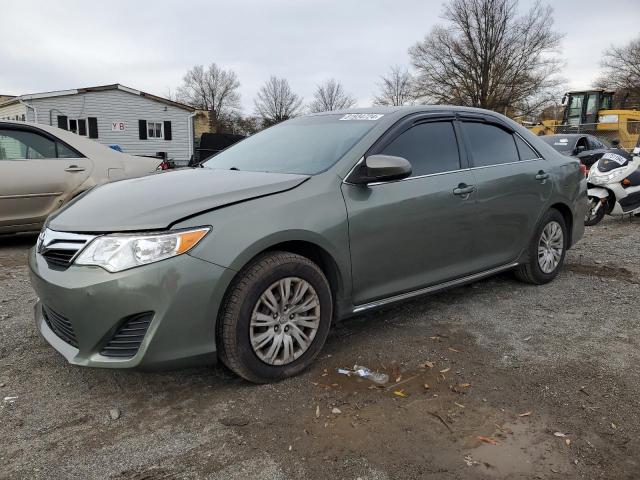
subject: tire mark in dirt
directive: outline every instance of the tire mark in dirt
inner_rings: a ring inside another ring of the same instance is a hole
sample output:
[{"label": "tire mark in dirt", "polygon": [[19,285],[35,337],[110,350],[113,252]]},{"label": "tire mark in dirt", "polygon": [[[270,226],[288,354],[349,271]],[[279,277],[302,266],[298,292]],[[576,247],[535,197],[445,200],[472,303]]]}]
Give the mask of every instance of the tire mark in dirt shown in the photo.
[{"label": "tire mark in dirt", "polygon": [[591,265],[568,263],[564,265],[566,269],[575,273],[583,275],[589,275],[607,278],[612,278],[634,284],[640,284],[640,279],[629,269],[622,267],[615,267],[603,265]]}]

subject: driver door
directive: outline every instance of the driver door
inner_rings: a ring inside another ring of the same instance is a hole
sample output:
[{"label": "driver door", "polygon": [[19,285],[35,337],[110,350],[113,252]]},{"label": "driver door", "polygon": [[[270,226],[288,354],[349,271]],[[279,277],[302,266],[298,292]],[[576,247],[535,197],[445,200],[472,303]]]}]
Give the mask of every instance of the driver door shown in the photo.
[{"label": "driver door", "polygon": [[13,127],[0,128],[0,228],[17,226],[36,227],[44,221],[48,215],[60,206],[87,178],[91,170],[91,162],[52,137],[43,135],[31,128]]},{"label": "driver door", "polygon": [[456,128],[451,120],[439,118],[432,121],[406,125],[399,131],[389,134],[370,152],[403,157],[412,164],[412,175],[404,180],[373,183],[366,185],[343,184],[343,194],[347,208],[352,265],[353,301],[357,305],[422,288],[460,277],[474,270],[477,261],[472,252],[473,227],[476,221],[475,193],[461,194],[462,187],[473,187],[474,179],[459,151]]}]

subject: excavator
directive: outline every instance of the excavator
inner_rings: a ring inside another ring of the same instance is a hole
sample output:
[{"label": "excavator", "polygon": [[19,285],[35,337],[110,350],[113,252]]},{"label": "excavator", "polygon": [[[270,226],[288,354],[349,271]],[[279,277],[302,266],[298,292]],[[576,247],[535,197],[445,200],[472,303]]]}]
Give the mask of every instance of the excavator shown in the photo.
[{"label": "excavator", "polygon": [[613,109],[615,91],[600,89],[595,89],[586,91],[574,91],[566,93],[561,103],[565,106],[563,111],[562,120],[544,120],[539,124],[528,127],[535,135],[582,133],[591,134],[607,140],[615,146],[629,150],[633,149],[638,142],[640,135],[640,110],[625,109],[626,97],[618,101],[623,109]]}]

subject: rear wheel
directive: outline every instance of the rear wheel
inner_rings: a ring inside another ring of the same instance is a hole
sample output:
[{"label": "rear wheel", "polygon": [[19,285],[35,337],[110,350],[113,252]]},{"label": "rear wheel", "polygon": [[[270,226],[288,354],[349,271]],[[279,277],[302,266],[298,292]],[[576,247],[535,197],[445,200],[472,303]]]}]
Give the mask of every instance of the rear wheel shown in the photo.
[{"label": "rear wheel", "polygon": [[305,257],[287,252],[271,252],[257,258],[241,271],[227,293],[218,323],[218,345],[221,360],[233,371],[248,380],[257,383],[265,383],[295,375],[308,367],[319,353],[327,337],[332,318],[332,299],[328,282],[318,266]]},{"label": "rear wheel", "polygon": [[585,216],[585,226],[593,226],[597,224],[604,218],[605,212],[605,206],[599,197],[591,196],[588,200],[588,210]]},{"label": "rear wheel", "polygon": [[552,209],[546,213],[539,224],[529,245],[529,260],[525,263],[518,266],[515,271],[516,277],[522,281],[534,284],[544,284],[555,278],[563,264],[567,246],[567,230],[564,218],[559,211]]}]

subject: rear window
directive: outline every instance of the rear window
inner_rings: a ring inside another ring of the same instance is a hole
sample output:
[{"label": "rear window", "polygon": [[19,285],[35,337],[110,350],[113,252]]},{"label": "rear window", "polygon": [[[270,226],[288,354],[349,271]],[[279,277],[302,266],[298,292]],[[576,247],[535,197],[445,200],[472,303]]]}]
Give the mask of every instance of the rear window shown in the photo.
[{"label": "rear window", "polygon": [[518,161],[519,157],[515,142],[512,134],[496,126],[489,124],[473,122],[463,122],[463,126],[466,138],[468,142],[474,166],[477,167],[496,165]]}]

